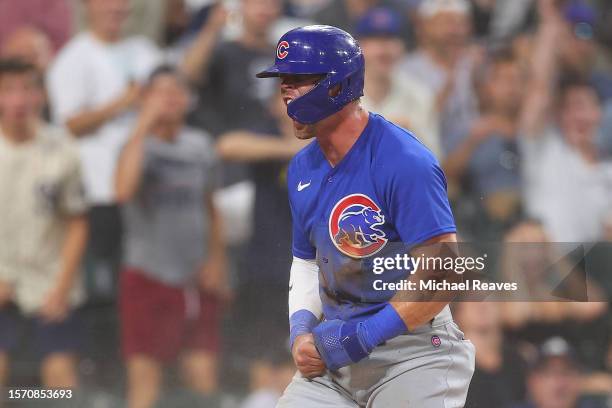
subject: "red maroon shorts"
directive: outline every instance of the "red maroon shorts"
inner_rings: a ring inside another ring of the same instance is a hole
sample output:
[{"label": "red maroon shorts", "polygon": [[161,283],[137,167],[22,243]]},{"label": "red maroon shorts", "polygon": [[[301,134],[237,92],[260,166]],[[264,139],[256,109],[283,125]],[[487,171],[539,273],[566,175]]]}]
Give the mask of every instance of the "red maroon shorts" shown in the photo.
[{"label": "red maroon shorts", "polygon": [[190,291],[170,286],[147,276],[137,269],[129,268],[122,271],[120,285],[120,309],[122,336],[122,350],[125,359],[140,353],[163,362],[173,361],[183,351],[201,350],[216,353],[219,348],[219,336],[220,302],[213,296],[196,290]]}]

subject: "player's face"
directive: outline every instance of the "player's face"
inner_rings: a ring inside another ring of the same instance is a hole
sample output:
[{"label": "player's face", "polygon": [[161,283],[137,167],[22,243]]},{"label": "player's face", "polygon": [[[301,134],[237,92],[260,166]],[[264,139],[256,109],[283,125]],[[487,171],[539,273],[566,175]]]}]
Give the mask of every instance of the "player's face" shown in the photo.
[{"label": "player's face", "polygon": [[[281,97],[286,107],[294,100],[302,96],[308,92],[321,80],[322,76],[320,75],[281,75]],[[309,139],[315,136],[314,125],[308,125],[300,123],[294,120],[293,122],[295,135],[297,138],[302,140]]]}]

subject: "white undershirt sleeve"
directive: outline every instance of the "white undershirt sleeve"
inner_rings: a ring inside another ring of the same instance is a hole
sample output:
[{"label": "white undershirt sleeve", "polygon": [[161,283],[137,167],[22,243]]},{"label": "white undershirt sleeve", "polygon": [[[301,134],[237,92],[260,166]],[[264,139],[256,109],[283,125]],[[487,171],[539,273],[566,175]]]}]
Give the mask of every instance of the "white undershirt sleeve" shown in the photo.
[{"label": "white undershirt sleeve", "polygon": [[309,310],[315,317],[320,318],[322,315],[322,303],[319,294],[319,281],[318,277],[319,269],[315,260],[307,260],[295,257],[293,259],[290,273],[288,302],[289,304],[289,316],[300,310]]}]

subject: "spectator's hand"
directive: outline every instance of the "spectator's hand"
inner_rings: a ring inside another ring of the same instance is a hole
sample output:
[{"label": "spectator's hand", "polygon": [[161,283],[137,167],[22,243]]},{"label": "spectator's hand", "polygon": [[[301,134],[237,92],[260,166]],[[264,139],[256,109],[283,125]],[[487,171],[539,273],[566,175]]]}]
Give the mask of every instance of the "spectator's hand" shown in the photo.
[{"label": "spectator's hand", "polygon": [[561,22],[562,18],[559,1],[557,0],[538,0],[537,5],[538,14],[543,22]]},{"label": "spectator's hand", "polygon": [[308,378],[314,378],[323,375],[326,371],[326,366],[315,346],[314,339],[312,334],[302,334],[304,335],[297,336],[294,342],[292,350],[292,355],[296,366],[302,375]]},{"label": "spectator's hand", "polygon": [[148,96],[143,102],[141,108],[138,119],[138,126],[143,132],[147,133],[151,131],[156,124],[159,118],[160,114],[162,114],[165,108],[164,104],[165,104],[164,100],[158,97]]},{"label": "spectator's hand", "polygon": [[0,309],[4,306],[12,299],[13,295],[13,290],[12,285],[11,285],[7,282],[0,281]]},{"label": "spectator's hand", "polygon": [[225,301],[231,300],[231,291],[228,284],[226,276],[226,264],[225,260],[218,257],[211,257],[205,262],[200,271],[199,277],[202,290],[215,294]]},{"label": "spectator's hand", "polygon": [[213,7],[206,22],[201,29],[209,30],[216,33],[222,30],[225,26],[227,22],[229,14],[228,9],[221,3],[219,3]]},{"label": "spectator's hand", "polygon": [[42,319],[47,322],[62,322],[67,316],[69,311],[68,296],[68,292],[61,289],[55,288],[48,293],[39,311],[39,314]]}]

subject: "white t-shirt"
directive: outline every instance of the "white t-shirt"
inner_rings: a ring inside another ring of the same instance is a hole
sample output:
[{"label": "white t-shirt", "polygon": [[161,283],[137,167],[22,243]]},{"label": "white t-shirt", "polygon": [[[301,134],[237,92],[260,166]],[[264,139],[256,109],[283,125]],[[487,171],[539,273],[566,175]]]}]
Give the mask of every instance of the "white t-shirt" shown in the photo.
[{"label": "white t-shirt", "polygon": [[[97,108],[120,96],[131,81],[142,82],[161,61],[160,53],[150,41],[143,37],[131,37],[112,44],[105,43],[97,39],[90,32],[84,32],[74,37],[59,53],[50,69],[47,80],[47,84],[53,120],[60,124],[65,124],[68,119],[81,112]],[[108,121],[94,132],[79,138],[79,150],[83,168],[84,183],[88,200],[96,204],[112,203],[114,199],[113,179],[115,167],[119,152],[128,136],[135,117],[135,112],[125,112]]]},{"label": "white t-shirt", "polygon": [[[478,113],[477,101],[472,78],[474,67],[474,61],[465,55],[456,64],[454,74],[454,86],[439,114],[440,119],[439,123],[440,141],[444,152],[451,151],[448,147],[448,138],[458,131],[463,132],[467,130]],[[400,71],[428,89],[437,96],[445,88],[448,78],[448,73],[430,58],[427,53],[418,50],[407,55],[400,64]]]},{"label": "white t-shirt", "polygon": [[603,219],[612,209],[612,162],[587,163],[578,152],[565,142],[562,135],[557,129],[550,127],[542,135],[531,137],[522,137],[520,141],[524,182],[524,198],[527,211],[529,215],[542,221],[553,242],[590,242],[598,240],[601,236]]},{"label": "white t-shirt", "polygon": [[[38,127],[36,136],[31,141],[16,145],[9,142],[0,133],[0,213],[2,217],[0,229],[0,279],[14,285],[16,303],[24,313],[33,313],[39,309],[47,294],[56,284],[62,265],[61,251],[66,237],[67,217],[80,215],[87,211],[81,181],[80,161],[75,147],[67,134],[62,130],[42,124]],[[77,305],[83,298],[83,289],[78,275],[69,297],[71,305]]]},{"label": "white t-shirt", "polygon": [[390,92],[381,102],[375,103],[368,97],[367,92],[362,99],[363,106],[368,110],[380,114],[390,121],[397,121],[400,126],[404,126],[403,122],[409,122],[409,129],[440,159],[441,150],[440,145],[438,123],[439,118],[435,105],[435,93],[408,76],[397,72],[393,77]]}]

